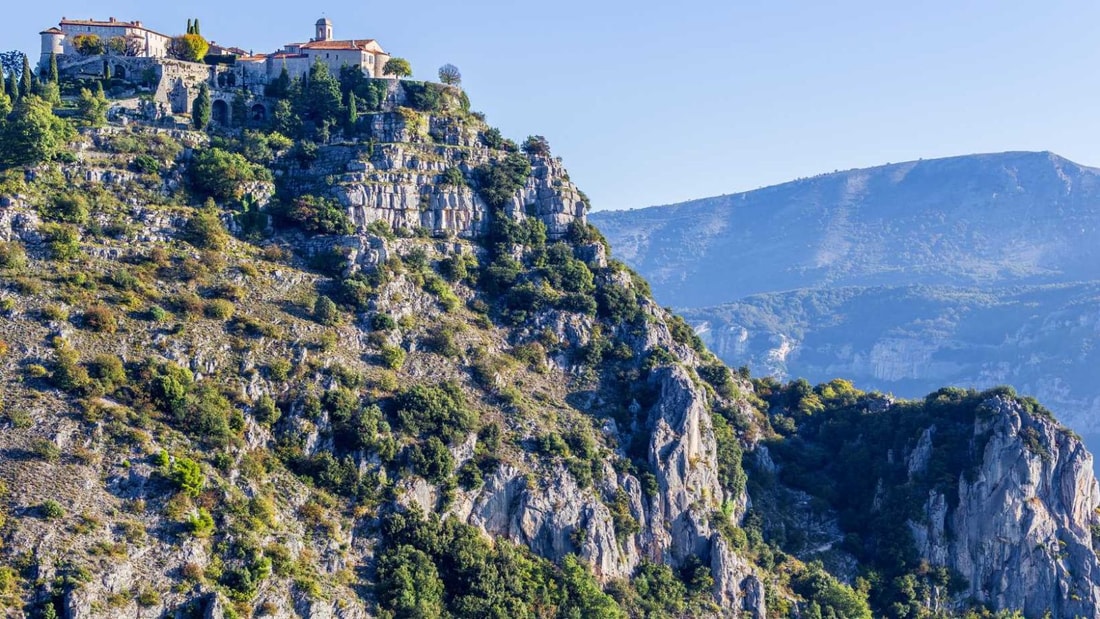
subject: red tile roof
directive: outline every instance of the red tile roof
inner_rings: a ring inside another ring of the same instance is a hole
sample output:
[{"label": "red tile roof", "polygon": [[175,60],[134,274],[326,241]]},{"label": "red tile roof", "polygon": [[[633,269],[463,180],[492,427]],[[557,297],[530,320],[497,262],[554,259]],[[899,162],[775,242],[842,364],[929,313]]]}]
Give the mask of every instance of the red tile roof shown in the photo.
[{"label": "red tile roof", "polygon": [[328,50],[363,50],[372,43],[376,44],[376,40],[372,39],[360,39],[358,40],[336,40],[312,41],[307,43],[299,44],[299,47],[303,49]]},{"label": "red tile roof", "polygon": [[137,21],[129,22],[114,20],[116,21],[86,20],[74,20],[62,18],[60,25],[90,26],[101,27],[109,27],[132,28],[141,30],[167,37],[170,36],[150,29],[142,25]]}]

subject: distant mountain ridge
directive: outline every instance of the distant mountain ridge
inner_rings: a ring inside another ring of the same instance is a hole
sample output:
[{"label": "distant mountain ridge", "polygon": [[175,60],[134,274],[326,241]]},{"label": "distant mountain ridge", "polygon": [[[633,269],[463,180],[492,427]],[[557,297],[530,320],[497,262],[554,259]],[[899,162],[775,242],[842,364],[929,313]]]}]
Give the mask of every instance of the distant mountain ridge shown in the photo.
[{"label": "distant mountain ridge", "polygon": [[1083,166],[1048,152],[1011,152],[924,160],[828,174],[743,193],[628,211],[593,212],[591,219],[610,240],[617,256],[638,269],[650,280],[659,301],[678,307],[700,307],[725,303],[753,294],[824,286],[1045,284],[1100,278],[1100,169]]}]

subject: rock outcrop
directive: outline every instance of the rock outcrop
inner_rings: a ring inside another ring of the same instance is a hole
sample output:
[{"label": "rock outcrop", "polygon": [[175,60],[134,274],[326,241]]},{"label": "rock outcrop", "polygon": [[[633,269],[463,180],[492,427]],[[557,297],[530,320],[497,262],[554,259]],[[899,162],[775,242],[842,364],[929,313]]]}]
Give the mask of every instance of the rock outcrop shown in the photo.
[{"label": "rock outcrop", "polygon": [[[973,479],[960,479],[956,497],[933,491],[925,502],[922,520],[908,522],[921,556],[931,564],[948,566],[964,578],[966,585],[961,597],[973,599],[997,609],[1022,609],[1026,617],[1040,617],[1049,611],[1053,617],[1099,617],[1100,571],[1093,534],[1100,521],[1096,511],[1100,504],[1100,488],[1093,474],[1093,459],[1079,439],[1052,421],[1027,412],[1017,402],[1001,397],[987,402],[988,414],[974,423],[974,437],[988,437]],[[923,440],[912,456],[927,449]]]},{"label": "rock outcrop", "polygon": [[[451,234],[470,239],[487,232],[491,210],[477,192],[474,170],[499,155],[485,146],[476,132],[453,117],[434,115],[420,116],[389,112],[372,116],[368,127],[369,145],[324,145],[307,165],[289,169],[287,173],[304,187],[314,184],[320,178],[332,177],[335,181],[327,191],[346,208],[353,223],[361,229],[380,219],[395,228],[424,228],[435,234]],[[544,154],[531,154],[532,173],[503,210],[511,218],[536,217],[544,223],[551,238],[560,238],[574,220],[584,221],[588,209],[587,200],[570,180],[560,160]],[[467,180],[459,185],[440,182],[443,174],[450,169],[458,170]]]}]

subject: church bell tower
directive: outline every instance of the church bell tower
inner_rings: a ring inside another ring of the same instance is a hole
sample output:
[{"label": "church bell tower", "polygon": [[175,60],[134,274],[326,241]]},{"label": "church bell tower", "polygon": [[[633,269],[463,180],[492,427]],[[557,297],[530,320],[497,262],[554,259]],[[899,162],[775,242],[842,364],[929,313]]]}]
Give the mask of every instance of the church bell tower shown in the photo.
[{"label": "church bell tower", "polygon": [[316,36],[314,40],[319,41],[325,41],[332,40],[333,36],[333,26],[331,21],[326,18],[321,18],[316,23]]}]

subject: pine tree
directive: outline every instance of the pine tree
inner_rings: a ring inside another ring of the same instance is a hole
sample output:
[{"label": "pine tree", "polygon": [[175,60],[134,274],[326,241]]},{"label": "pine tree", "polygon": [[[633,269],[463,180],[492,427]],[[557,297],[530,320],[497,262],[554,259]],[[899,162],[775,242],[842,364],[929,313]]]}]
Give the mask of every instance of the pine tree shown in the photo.
[{"label": "pine tree", "polygon": [[21,76],[20,89],[21,95],[25,95],[32,92],[33,84],[33,73],[30,66],[29,61],[26,55],[24,55],[23,59],[22,78]]},{"label": "pine tree", "polygon": [[51,51],[49,63],[49,80],[55,84],[59,84],[59,72],[57,63],[56,54]]}]

